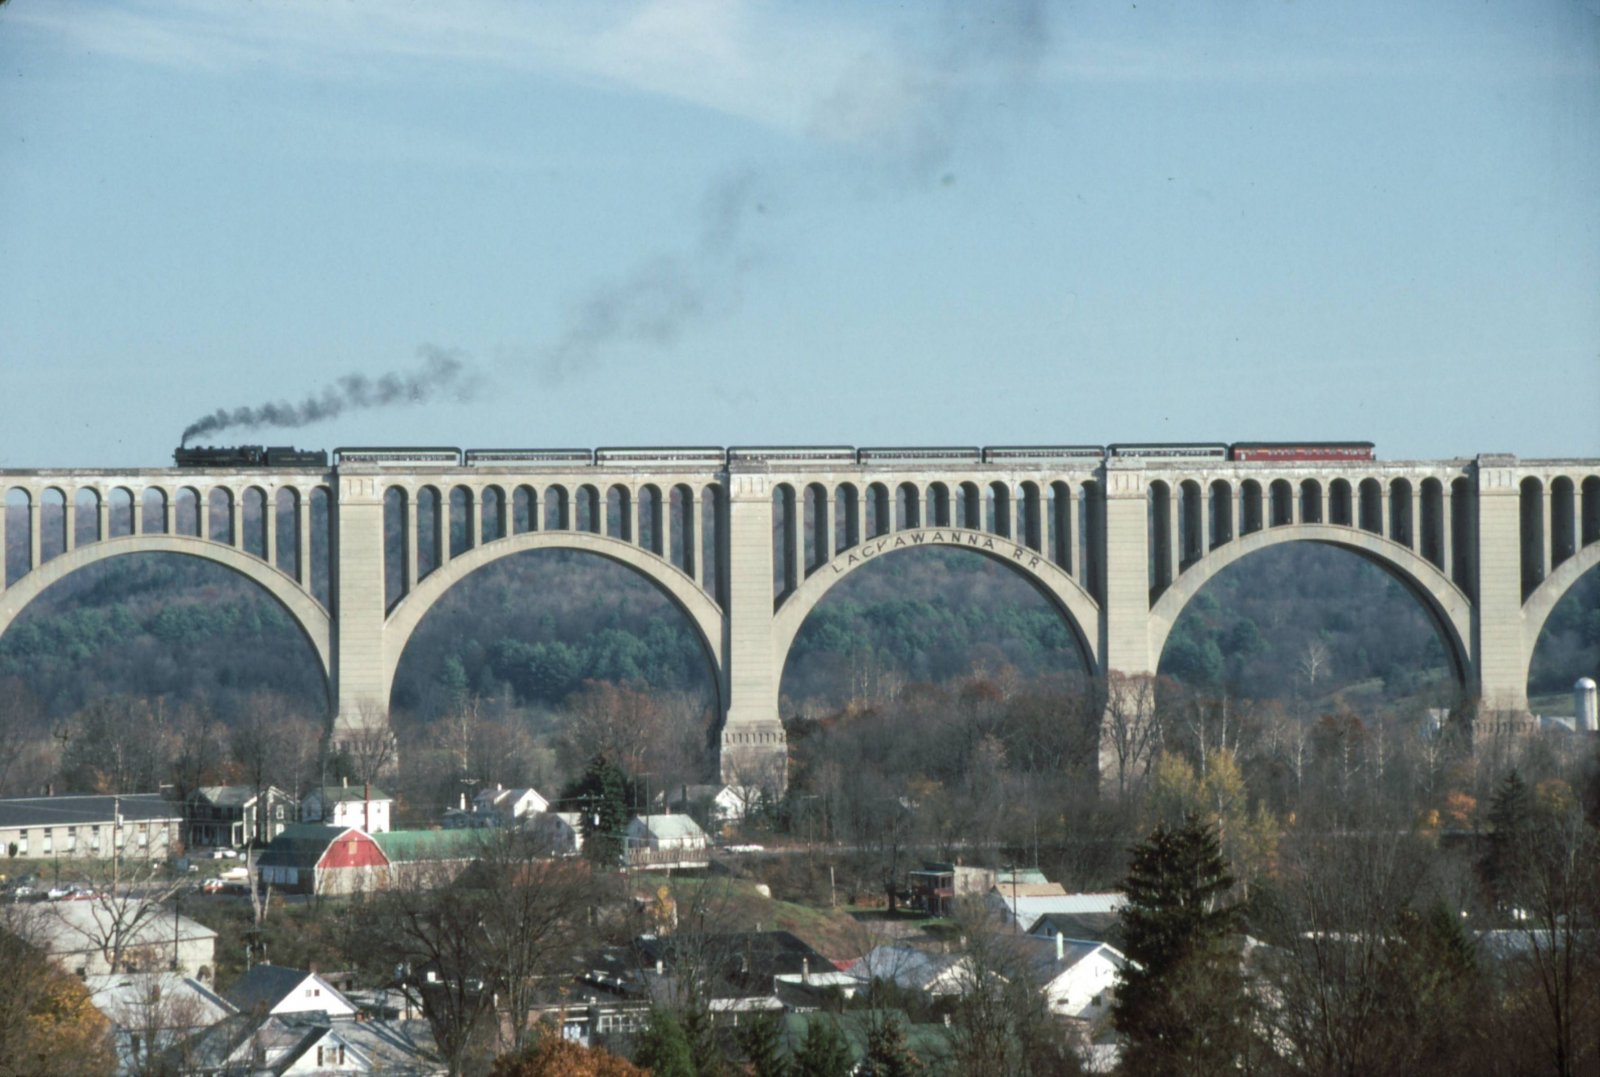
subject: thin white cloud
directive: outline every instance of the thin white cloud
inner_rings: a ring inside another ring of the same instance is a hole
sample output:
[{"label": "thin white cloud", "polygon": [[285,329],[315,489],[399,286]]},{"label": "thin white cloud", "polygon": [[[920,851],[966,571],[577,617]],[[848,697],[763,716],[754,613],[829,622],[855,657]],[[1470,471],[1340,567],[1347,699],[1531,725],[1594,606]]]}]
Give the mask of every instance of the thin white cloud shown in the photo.
[{"label": "thin white cloud", "polygon": [[607,84],[687,102],[780,129],[801,131],[822,97],[872,41],[871,27],[737,0],[656,0],[598,5],[514,4],[469,0],[435,4],[285,1],[225,5],[195,0],[122,0],[100,4],[22,3],[7,15],[17,25],[57,36],[85,51],[146,64],[217,74],[266,67],[324,77],[375,79],[417,73],[407,65],[425,65],[428,77],[479,77],[486,71],[509,70],[572,81]]}]

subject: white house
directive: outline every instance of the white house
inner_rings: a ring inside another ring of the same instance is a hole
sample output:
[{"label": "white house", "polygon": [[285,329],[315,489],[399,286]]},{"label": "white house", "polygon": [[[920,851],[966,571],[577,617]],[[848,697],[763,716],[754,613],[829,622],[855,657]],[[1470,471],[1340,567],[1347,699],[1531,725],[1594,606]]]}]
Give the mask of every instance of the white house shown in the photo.
[{"label": "white house", "polygon": [[337,1017],[353,1017],[359,1010],[349,999],[314,972],[267,964],[258,964],[251,967],[225,994],[227,1001],[241,1013],[281,1015],[311,1013]]},{"label": "white house", "polygon": [[346,783],[339,786],[328,786],[311,790],[301,801],[301,822],[319,822],[329,825],[357,828],[369,834],[391,830],[392,797],[380,789],[367,785],[353,787]]},{"label": "white house", "polygon": [[1051,1013],[1059,1016],[1094,1022],[1109,1013],[1113,993],[1119,972],[1127,965],[1127,959],[1113,947],[1103,942],[1067,939],[1057,934],[1053,939],[1037,940],[1031,937],[1026,942],[1035,949],[1031,956],[1035,975],[1041,982]]},{"label": "white house", "polygon": [[508,826],[518,823],[533,815],[546,812],[549,806],[548,801],[532,788],[507,788],[497,783],[492,789],[487,788],[479,792],[473,799],[473,813],[478,816],[493,819],[492,825]]}]

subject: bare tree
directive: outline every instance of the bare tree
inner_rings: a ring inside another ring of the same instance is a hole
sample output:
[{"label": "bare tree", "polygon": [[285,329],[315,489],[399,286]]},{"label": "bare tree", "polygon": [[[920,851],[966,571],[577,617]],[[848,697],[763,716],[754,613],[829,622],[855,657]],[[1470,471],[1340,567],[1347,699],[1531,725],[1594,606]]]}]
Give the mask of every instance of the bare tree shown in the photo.
[{"label": "bare tree", "polygon": [[1297,670],[1306,683],[1308,690],[1314,692],[1318,681],[1329,675],[1332,652],[1326,642],[1319,636],[1312,636],[1307,641],[1296,662]]},{"label": "bare tree", "polygon": [[397,757],[397,748],[394,735],[389,726],[387,714],[376,704],[363,703],[361,707],[361,727],[342,736],[336,746],[353,771],[351,775],[357,782],[366,785],[376,784],[393,772]]},{"label": "bare tree", "polygon": [[479,860],[453,880],[425,873],[372,897],[363,908],[369,953],[400,973],[402,984],[417,995],[452,1073],[461,1073],[474,1057],[502,1038],[497,1029],[508,1030],[509,1043],[501,1042],[502,1049],[526,1046],[534,1032],[529,1012],[538,978],[561,967],[585,931],[598,884],[585,861],[541,860],[530,856],[531,839],[509,830],[487,839]]},{"label": "bare tree", "polygon": [[1127,795],[1136,781],[1147,771],[1161,743],[1161,724],[1157,719],[1155,701],[1155,677],[1135,676],[1112,671],[1107,676],[1103,685],[1102,728],[1100,751],[1102,785],[1111,788],[1118,797]]}]

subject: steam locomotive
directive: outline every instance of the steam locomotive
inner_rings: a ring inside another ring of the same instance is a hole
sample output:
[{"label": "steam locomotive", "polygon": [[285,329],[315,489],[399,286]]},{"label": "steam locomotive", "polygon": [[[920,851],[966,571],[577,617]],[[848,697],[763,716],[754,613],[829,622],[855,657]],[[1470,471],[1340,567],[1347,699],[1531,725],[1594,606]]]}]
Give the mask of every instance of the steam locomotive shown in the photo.
[{"label": "steam locomotive", "polygon": [[263,468],[327,467],[329,454],[324,450],[306,450],[285,446],[244,445],[229,447],[179,447],[174,452],[175,466],[182,468],[222,467]]}]

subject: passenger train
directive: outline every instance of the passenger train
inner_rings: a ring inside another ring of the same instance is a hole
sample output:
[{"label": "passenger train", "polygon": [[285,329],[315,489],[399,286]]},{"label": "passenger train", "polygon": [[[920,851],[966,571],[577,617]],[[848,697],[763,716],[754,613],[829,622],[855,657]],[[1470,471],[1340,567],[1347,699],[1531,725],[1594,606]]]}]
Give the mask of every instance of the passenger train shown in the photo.
[{"label": "passenger train", "polygon": [[[947,447],[756,446],[722,447],[605,447],[594,449],[463,449],[452,447],[341,447],[333,450],[334,464],[391,467],[504,467],[560,470],[596,466],[637,466],[745,469],[774,465],[814,466],[1071,465],[1095,466],[1108,459],[1135,459],[1161,461],[1320,462],[1355,462],[1376,460],[1374,443],[1363,441],[1322,442],[1114,443],[1107,446],[1091,445]],[[173,462],[180,468],[217,467],[266,468],[327,467],[328,452],[284,447],[241,446],[176,449]]]}]

